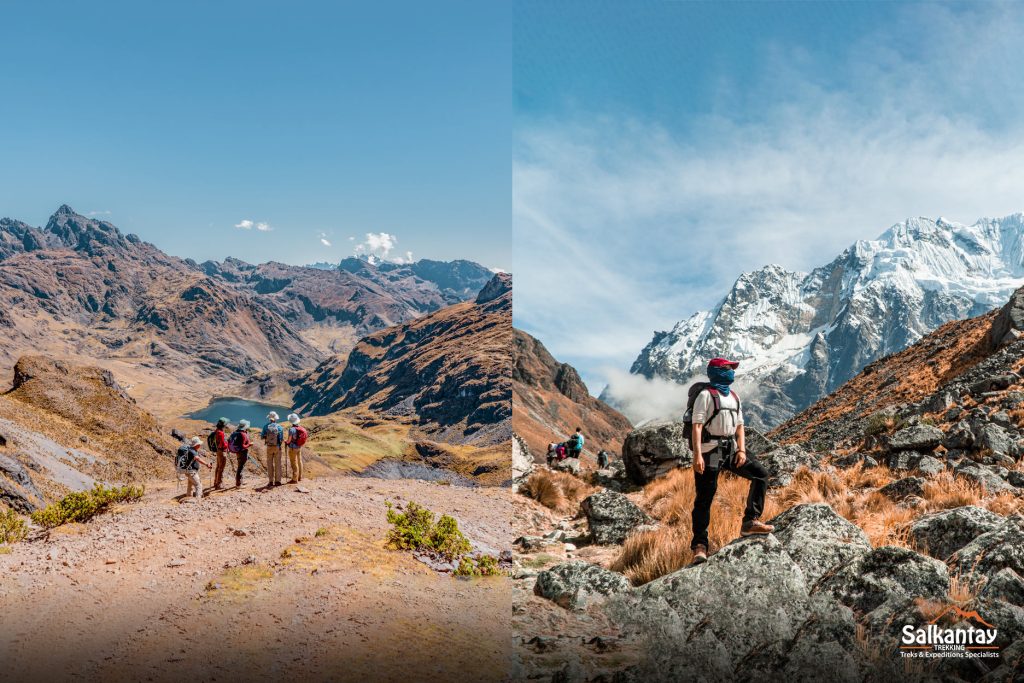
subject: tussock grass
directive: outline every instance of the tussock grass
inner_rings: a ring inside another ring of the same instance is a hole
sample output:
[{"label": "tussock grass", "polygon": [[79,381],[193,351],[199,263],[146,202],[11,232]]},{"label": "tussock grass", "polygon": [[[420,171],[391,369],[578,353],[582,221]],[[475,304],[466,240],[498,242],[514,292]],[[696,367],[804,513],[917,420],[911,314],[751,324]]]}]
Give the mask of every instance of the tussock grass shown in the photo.
[{"label": "tussock grass", "polygon": [[664,526],[656,530],[634,533],[627,538],[619,555],[609,567],[614,571],[621,572],[636,585],[643,584],[687,566],[692,560],[692,553],[689,546],[690,536],[680,527]]},{"label": "tussock grass", "polygon": [[22,540],[28,535],[28,529],[23,519],[18,515],[12,509],[8,508],[5,512],[0,513],[0,544],[12,544]]},{"label": "tussock grass", "polygon": [[520,487],[520,491],[550,509],[565,513],[578,513],[579,503],[589,495],[597,491],[597,489],[569,473],[540,469],[531,475],[527,481]]}]

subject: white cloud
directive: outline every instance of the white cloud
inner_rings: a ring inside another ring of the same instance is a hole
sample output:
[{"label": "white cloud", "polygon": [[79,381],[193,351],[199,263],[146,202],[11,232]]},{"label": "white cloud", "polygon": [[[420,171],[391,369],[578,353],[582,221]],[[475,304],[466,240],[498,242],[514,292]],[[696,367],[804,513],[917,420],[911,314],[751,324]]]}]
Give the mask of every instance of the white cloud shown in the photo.
[{"label": "white cloud", "polygon": [[650,379],[615,368],[605,368],[603,373],[607,383],[609,394],[613,397],[617,408],[635,425],[651,419],[681,417],[685,411],[687,399],[687,386],[658,378]]},{"label": "white cloud", "polygon": [[319,240],[322,245],[326,247],[331,247],[332,243],[327,239],[327,234],[322,231],[319,235]]},{"label": "white cloud", "polygon": [[729,111],[708,113],[682,130],[639,118],[601,115],[519,129],[513,175],[517,324],[544,341],[555,356],[578,366],[584,376],[609,363],[626,369],[656,330],[665,329],[694,311],[714,305],[741,272],[774,262],[799,271],[826,263],[856,239],[871,239],[905,217],[923,215],[967,222],[1024,210],[1024,128],[1006,113],[1024,106],[1024,79],[1015,66],[1024,55],[1022,14],[998,5],[967,20],[940,7],[915,5],[921,52],[905,56],[894,51],[901,25],[853,44],[845,59],[843,88],[825,88],[803,71],[808,55],[777,52],[765,69],[778,76],[771,86],[786,97],[765,100],[757,117],[732,120]]},{"label": "white cloud", "polygon": [[88,216],[109,216],[112,212],[109,210],[94,210],[87,213]]},{"label": "white cloud", "polygon": [[273,230],[269,223],[263,222],[257,222],[247,219],[243,219],[238,223],[233,226],[239,229],[250,230],[254,229],[261,232],[268,232]]},{"label": "white cloud", "polygon": [[397,236],[383,232],[377,233],[367,233],[363,242],[355,246],[354,255],[368,256],[373,260],[385,261],[400,264],[413,262],[413,256],[411,251],[407,251],[402,255],[391,255],[397,247],[398,240]]}]

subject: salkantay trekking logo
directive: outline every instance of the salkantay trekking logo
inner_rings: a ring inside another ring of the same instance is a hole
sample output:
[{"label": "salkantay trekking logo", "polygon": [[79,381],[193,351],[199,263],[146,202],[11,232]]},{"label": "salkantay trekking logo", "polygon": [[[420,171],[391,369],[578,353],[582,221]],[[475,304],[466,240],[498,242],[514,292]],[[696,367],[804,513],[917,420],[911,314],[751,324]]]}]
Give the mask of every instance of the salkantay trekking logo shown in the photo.
[{"label": "salkantay trekking logo", "polygon": [[[937,616],[921,628],[910,624],[903,626],[900,651],[902,657],[909,658],[998,658],[1001,647],[995,644],[998,633],[996,626],[987,622],[974,610],[966,611],[955,605],[949,605]],[[952,627],[941,627],[936,623],[950,613],[961,620]]]}]

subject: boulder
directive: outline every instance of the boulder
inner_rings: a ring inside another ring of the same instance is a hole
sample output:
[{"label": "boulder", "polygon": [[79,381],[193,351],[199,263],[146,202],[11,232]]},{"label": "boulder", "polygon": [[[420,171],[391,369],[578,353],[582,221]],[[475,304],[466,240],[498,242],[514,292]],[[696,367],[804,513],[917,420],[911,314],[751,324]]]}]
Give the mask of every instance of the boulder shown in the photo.
[{"label": "boulder", "polygon": [[621,544],[632,531],[640,525],[649,524],[652,520],[637,506],[623,494],[611,491],[603,491],[589,496],[581,502],[580,508],[587,518],[592,537],[595,543],[602,545]]},{"label": "boulder", "polygon": [[937,560],[901,547],[883,546],[872,550],[840,568],[820,581],[814,589],[830,595],[858,613],[867,613],[875,609],[888,599],[895,597],[941,598],[947,594],[949,587],[949,572],[945,564]]},{"label": "boulder", "polygon": [[945,471],[945,466],[941,461],[934,457],[930,456],[924,456],[915,464],[915,469],[921,474],[926,476],[933,477]]},{"label": "boulder", "polygon": [[774,536],[784,547],[791,558],[803,571],[808,585],[813,586],[823,576],[835,567],[857,558],[871,550],[870,542],[862,530],[836,513],[832,507],[823,503],[808,503],[795,506],[772,519],[770,523],[775,526]]},{"label": "boulder", "polygon": [[943,442],[946,448],[951,450],[964,449],[969,449],[973,447],[975,442],[975,437],[970,425],[967,421],[961,420],[950,429]]},{"label": "boulder", "polygon": [[1013,490],[1013,486],[1003,479],[988,466],[971,461],[965,460],[954,469],[954,476],[966,478],[982,487],[986,493],[996,493]]},{"label": "boulder", "polygon": [[982,425],[978,430],[976,434],[976,443],[982,447],[990,449],[994,454],[1005,455],[1015,452],[1013,440],[1003,427],[991,422]]},{"label": "boulder", "polygon": [[631,584],[623,575],[583,561],[575,561],[555,566],[539,573],[534,586],[535,595],[551,600],[566,609],[581,610],[595,600],[617,593],[625,593],[633,590]]},{"label": "boulder", "polygon": [[1024,578],[1011,568],[1004,568],[995,573],[988,581],[980,592],[980,597],[1001,600],[1020,607],[1024,607]]},{"label": "boulder", "polygon": [[527,444],[517,435],[513,433],[512,456],[512,486],[513,492],[518,491],[520,485],[526,481],[535,469],[535,464]]},{"label": "boulder", "polygon": [[924,451],[931,451],[944,440],[944,433],[936,426],[924,424],[919,424],[901,429],[892,435],[889,440],[889,451],[913,450]]},{"label": "boulder", "polygon": [[635,597],[644,602],[664,602],[674,613],[673,628],[690,643],[697,634],[708,631],[722,644],[735,665],[750,653],[794,637],[809,615],[810,604],[805,576],[778,539],[770,535],[740,539],[727,545],[712,555],[706,563],[682,569],[651,582],[639,589]]},{"label": "boulder", "polygon": [[910,526],[909,538],[919,550],[941,560],[945,560],[977,537],[1000,527],[1004,522],[1003,518],[983,508],[975,506],[962,506],[962,507],[944,510],[924,515]]},{"label": "boulder", "polygon": [[983,577],[987,579],[994,577],[1001,569],[1010,568],[1018,574],[1024,576],[1024,516],[1018,514],[1005,520],[1000,526],[976,537],[951,556],[948,561],[951,568],[962,576],[971,576],[976,580]]},{"label": "boulder", "polygon": [[1002,307],[993,322],[989,332],[990,347],[994,349],[1002,345],[1010,343],[1016,340],[1024,329],[1024,286],[1012,294],[1009,301]]},{"label": "boulder", "polygon": [[786,486],[792,481],[793,475],[799,468],[819,469],[823,458],[822,454],[809,451],[796,444],[791,444],[761,455],[758,459],[769,472],[769,486],[773,487]]},{"label": "boulder", "polygon": [[984,394],[990,392],[1005,390],[1019,379],[1015,374],[999,374],[997,375],[991,375],[975,382],[970,387],[970,392],[974,395]]},{"label": "boulder", "polygon": [[864,460],[864,455],[858,452],[854,452],[849,454],[837,457],[832,460],[832,464],[836,467],[843,469],[849,469],[856,466]]},{"label": "boulder", "polygon": [[643,485],[679,467],[689,467],[692,463],[692,455],[687,440],[683,434],[683,423],[671,421],[667,422],[651,422],[635,429],[627,435],[622,447],[622,457],[628,477],[636,484]]},{"label": "boulder", "polygon": [[912,496],[921,497],[924,493],[926,480],[920,477],[907,477],[893,481],[879,489],[877,492],[895,501],[900,501]]},{"label": "boulder", "polygon": [[578,475],[580,471],[580,459],[568,457],[564,459],[553,461],[551,466],[553,470],[564,472],[575,475]]}]

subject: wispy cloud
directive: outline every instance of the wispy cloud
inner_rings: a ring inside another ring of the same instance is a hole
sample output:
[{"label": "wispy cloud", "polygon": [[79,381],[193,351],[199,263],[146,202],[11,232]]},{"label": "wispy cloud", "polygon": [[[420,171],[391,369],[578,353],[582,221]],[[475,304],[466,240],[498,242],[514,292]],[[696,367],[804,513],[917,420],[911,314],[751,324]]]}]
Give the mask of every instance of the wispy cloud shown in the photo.
[{"label": "wispy cloud", "polygon": [[113,213],[109,210],[94,210],[87,213],[88,216],[108,216]]},{"label": "wispy cloud", "polygon": [[786,98],[766,99],[758,115],[732,119],[728,111],[715,111],[682,126],[636,117],[595,115],[556,123],[541,123],[519,130],[513,174],[517,323],[543,340],[558,358],[576,363],[594,390],[606,364],[626,368],[655,330],[664,329],[698,309],[712,306],[741,272],[774,262],[799,271],[823,264],[855,240],[876,237],[890,225],[911,215],[941,216],[962,222],[1024,210],[1024,125],[1004,113],[1024,106],[1024,77],[1014,65],[1024,58],[1024,46],[1019,39],[1024,13],[1002,4],[963,18],[939,6],[916,5],[915,34],[928,37],[918,54],[895,53],[900,25],[849,46],[843,86],[822,87],[805,72],[806,54],[776,49],[767,68],[777,77],[772,86]]},{"label": "wispy cloud", "polygon": [[243,219],[233,227],[240,229],[249,230],[254,229],[261,232],[268,232],[273,230],[272,226],[265,222],[258,222],[248,219]]},{"label": "wispy cloud", "polygon": [[[413,256],[411,251],[407,251],[403,254],[392,254],[397,248],[398,236],[383,232],[366,234],[364,241],[355,246],[354,251],[355,255],[369,256],[377,260],[400,264],[413,262]],[[350,238],[353,242],[355,238]]]},{"label": "wispy cloud", "polygon": [[332,243],[328,239],[327,233],[321,232],[319,234],[319,240],[322,245],[326,247],[331,247]]}]

